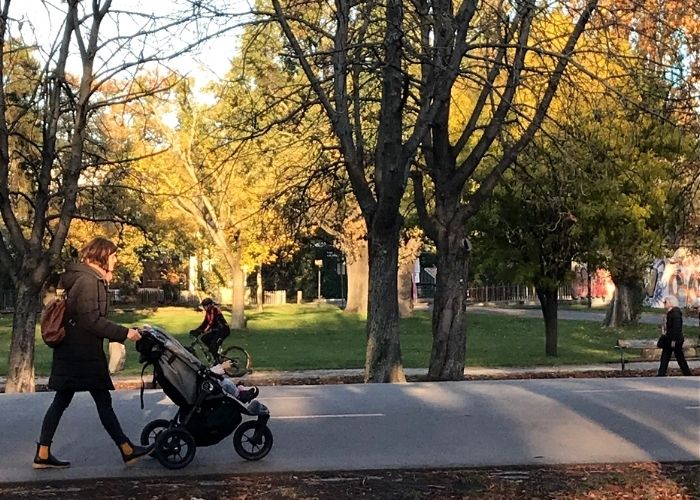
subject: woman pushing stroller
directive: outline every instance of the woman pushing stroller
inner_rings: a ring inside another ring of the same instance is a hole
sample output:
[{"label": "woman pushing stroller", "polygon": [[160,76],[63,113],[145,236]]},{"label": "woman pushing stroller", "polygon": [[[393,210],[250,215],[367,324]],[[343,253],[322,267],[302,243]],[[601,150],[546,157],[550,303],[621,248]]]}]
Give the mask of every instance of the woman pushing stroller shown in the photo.
[{"label": "woman pushing stroller", "polygon": [[53,359],[48,387],[56,392],[44,418],[33,464],[34,469],[65,468],[70,466],[70,462],[58,459],[51,452],[51,446],[62,416],[72,401],[76,392],[89,392],[95,403],[101,423],[116,445],[124,462],[130,464],[149,454],[153,448],[134,445],[125,434],[114,411],[110,393],[114,388],[109,372],[103,346],[105,340],[123,343],[127,340],[135,342],[141,339],[140,333],[135,329],[122,326],[107,319],[109,304],[108,284],[112,278],[117,259],[117,246],[108,239],[96,237],[79,251],[80,262],[69,265],[61,278],[61,283],[67,294],[64,317],[65,339],[53,349]]}]

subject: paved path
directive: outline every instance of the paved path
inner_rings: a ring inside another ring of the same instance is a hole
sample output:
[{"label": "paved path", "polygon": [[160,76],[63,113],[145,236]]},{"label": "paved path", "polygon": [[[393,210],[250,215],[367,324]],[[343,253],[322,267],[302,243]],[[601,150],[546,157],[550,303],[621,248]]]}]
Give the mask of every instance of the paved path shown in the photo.
[{"label": "paved path", "polygon": [[[521,317],[537,318],[542,319],[542,313],[540,309],[536,308],[521,309],[513,308],[501,308],[493,306],[472,306],[467,309],[467,313],[502,315]],[[601,323],[605,318],[605,312],[591,311],[578,311],[560,308],[558,311],[558,319],[563,320],[595,321]],[[662,311],[655,313],[642,312],[640,319],[640,323],[651,324],[660,324],[662,319]],[[697,317],[690,320],[692,324],[697,325]]]},{"label": "paved path", "polygon": [[[67,470],[36,471],[29,467],[43,414],[53,394],[47,393],[0,396],[3,431],[0,435],[0,482],[37,481],[85,478],[175,476],[220,473],[417,468],[651,461],[700,461],[700,377],[657,378],[518,380],[393,384],[364,384],[264,387],[260,398],[273,412],[270,427],[276,440],[271,454],[259,462],[247,462],[236,456],[229,437],[217,445],[198,449],[194,462],[181,471],[168,471],[152,458],[127,468],[122,464],[118,453],[101,426],[89,395],[79,393],[65,415],[53,444],[56,455],[74,462]],[[127,433],[136,438],[148,420],[173,416],[175,407],[160,391],[147,391],[144,411],[140,409],[138,391],[115,391],[115,406]]]},{"label": "paved path", "polygon": [[[88,394],[79,394],[65,416],[55,440],[56,455],[74,462],[70,469],[59,471],[35,471],[29,466],[43,415],[51,400],[52,393],[0,395],[0,449],[0,482],[36,481],[87,478],[276,471],[467,466],[645,461],[652,460],[700,460],[700,377],[671,377],[663,379],[651,378],[516,380],[363,385],[263,386],[261,398],[273,411],[271,426],[276,441],[272,453],[259,463],[248,463],[236,456],[229,438],[215,446],[198,449],[196,460],[182,472],[169,472],[152,459],[131,467],[123,467],[118,453],[101,426]],[[113,393],[116,407],[126,432],[136,440],[143,426],[152,419],[172,416],[176,409],[160,391],[146,391],[146,410],[140,410],[138,391],[124,390]],[[597,365],[514,368],[467,368],[464,375],[491,377],[550,372],[619,371],[619,363]],[[266,379],[281,385],[298,378],[333,378],[362,375],[362,370],[315,370],[299,372],[256,372],[249,380]],[[539,315],[539,310],[508,310],[484,307],[469,309],[476,313]],[[569,319],[597,320],[598,313],[563,311]],[[630,370],[656,370],[658,362],[630,363]],[[137,383],[135,377],[115,377],[117,383]],[[425,370],[407,369],[407,376],[425,375]],[[700,369],[700,361],[691,361],[691,368]],[[656,315],[645,321],[656,322]]]}]

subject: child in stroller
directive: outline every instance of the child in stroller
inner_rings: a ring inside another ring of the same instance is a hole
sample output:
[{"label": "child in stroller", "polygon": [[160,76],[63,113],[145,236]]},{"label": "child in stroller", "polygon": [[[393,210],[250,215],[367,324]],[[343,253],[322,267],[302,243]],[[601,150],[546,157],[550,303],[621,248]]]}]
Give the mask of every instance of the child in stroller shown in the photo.
[{"label": "child in stroller", "polygon": [[[209,446],[217,443],[232,433],[234,449],[242,457],[248,460],[259,460],[268,454],[272,446],[272,434],[267,424],[270,417],[269,410],[257,400],[246,402],[241,400],[240,387],[206,367],[174,338],[162,330],[154,327],[145,327],[139,330],[143,338],[136,345],[144,371],[149,364],[154,366],[154,382],[161,386],[164,392],[179,409],[171,420],[159,419],[149,422],[142,431],[141,442],[155,443],[154,455],[166,468],[177,469],[184,467],[193,460],[197,446]],[[238,397],[231,397],[231,384],[239,392]],[[244,416],[255,417],[255,420],[242,421]],[[142,384],[142,408],[143,404],[143,388]],[[250,398],[252,392],[245,395]]]},{"label": "child in stroller", "polygon": [[259,389],[255,386],[251,387],[247,387],[239,383],[236,383],[226,376],[227,371],[231,370],[231,360],[227,360],[222,363],[213,366],[209,369],[214,373],[221,376],[223,378],[219,382],[224,392],[233,397],[238,399],[244,403],[248,403],[257,397],[259,393]]}]

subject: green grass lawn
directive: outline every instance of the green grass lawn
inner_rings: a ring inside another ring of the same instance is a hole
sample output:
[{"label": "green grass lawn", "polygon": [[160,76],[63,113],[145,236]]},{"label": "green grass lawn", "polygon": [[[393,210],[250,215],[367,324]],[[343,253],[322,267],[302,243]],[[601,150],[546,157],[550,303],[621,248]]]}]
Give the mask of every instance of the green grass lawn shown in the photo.
[{"label": "green grass lawn", "polygon": [[[346,314],[334,307],[309,305],[271,306],[261,313],[247,310],[248,330],[234,331],[224,344],[241,344],[251,353],[255,369],[262,370],[277,370],[363,368],[365,356],[365,320],[359,316]],[[658,332],[656,325],[642,325],[617,329],[604,329],[595,321],[559,321],[559,357],[550,359],[544,355],[544,333],[543,320],[538,318],[515,318],[482,314],[468,315],[467,365],[484,367],[583,364],[617,361],[618,353],[612,348],[617,338],[655,338]],[[112,319],[125,325],[142,325],[146,323],[163,328],[185,343],[191,342],[187,332],[201,323],[202,313],[186,308],[164,307],[154,311],[146,310],[137,312],[113,314]],[[401,347],[404,366],[411,368],[427,368],[431,345],[431,321],[429,312],[416,312],[413,317],[401,321]],[[10,339],[11,315],[0,316],[0,374],[6,374]],[[36,370],[38,375],[45,375],[50,371],[51,349],[43,344],[37,330]],[[124,374],[141,373],[137,354],[131,343],[127,342],[127,361]]]}]

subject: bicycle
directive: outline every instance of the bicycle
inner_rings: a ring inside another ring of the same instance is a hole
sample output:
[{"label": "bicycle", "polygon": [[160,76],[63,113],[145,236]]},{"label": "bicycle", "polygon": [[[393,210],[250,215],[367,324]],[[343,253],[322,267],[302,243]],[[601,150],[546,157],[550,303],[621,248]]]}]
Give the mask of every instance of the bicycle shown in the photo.
[{"label": "bicycle", "polygon": [[223,349],[223,338],[217,341],[217,347],[216,356],[210,351],[208,346],[201,341],[201,336],[197,335],[189,346],[185,346],[186,349],[210,367],[227,361],[231,361],[231,367],[225,370],[226,375],[230,377],[241,377],[247,373],[251,372],[252,358],[248,352],[242,347],[233,345]]}]

